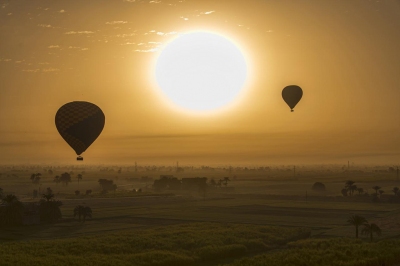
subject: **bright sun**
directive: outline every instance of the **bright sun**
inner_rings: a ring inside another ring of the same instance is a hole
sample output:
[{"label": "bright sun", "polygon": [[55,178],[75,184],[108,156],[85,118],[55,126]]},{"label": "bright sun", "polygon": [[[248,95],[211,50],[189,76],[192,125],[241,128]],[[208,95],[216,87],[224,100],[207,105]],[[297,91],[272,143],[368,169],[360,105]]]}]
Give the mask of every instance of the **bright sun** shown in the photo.
[{"label": "bright sun", "polygon": [[228,39],[216,34],[207,32],[191,32],[193,33],[182,34],[166,46],[161,52],[157,60],[155,73],[157,82],[163,93],[175,104],[186,109],[197,111],[208,111],[218,109],[232,102],[239,94],[245,82],[247,74],[247,67],[245,59],[238,47]]}]

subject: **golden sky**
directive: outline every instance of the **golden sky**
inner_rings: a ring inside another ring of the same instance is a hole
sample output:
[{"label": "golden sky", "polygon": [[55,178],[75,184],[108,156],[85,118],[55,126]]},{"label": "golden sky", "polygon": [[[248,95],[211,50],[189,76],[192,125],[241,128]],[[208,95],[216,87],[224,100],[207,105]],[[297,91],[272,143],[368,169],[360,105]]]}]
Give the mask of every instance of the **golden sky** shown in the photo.
[{"label": "golden sky", "polygon": [[[145,0],[8,0],[0,0],[0,133],[1,163],[75,163],[75,154],[59,135],[54,124],[54,117],[59,107],[70,101],[86,101],[94,103],[102,109],[106,117],[106,125],[101,135],[83,155],[86,163],[173,163],[178,161],[184,164],[254,164],[258,165],[337,162],[382,163],[399,163],[400,156],[400,0],[377,1],[359,0],[220,0]],[[223,111],[197,115],[174,108],[161,97],[154,78],[154,63],[165,44],[180,34],[198,30],[211,31],[234,40],[243,53],[249,65],[249,76],[243,93],[234,105]],[[282,99],[281,92],[284,87],[293,84],[301,86],[304,92],[303,98],[292,114]]]}]

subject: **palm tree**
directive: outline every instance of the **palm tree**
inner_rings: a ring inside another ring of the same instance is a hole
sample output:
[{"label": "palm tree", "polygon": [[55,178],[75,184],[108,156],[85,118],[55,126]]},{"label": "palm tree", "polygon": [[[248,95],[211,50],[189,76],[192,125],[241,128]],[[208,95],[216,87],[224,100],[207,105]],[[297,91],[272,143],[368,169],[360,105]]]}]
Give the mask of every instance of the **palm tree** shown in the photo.
[{"label": "palm tree", "polygon": [[353,195],[354,191],[358,190],[357,189],[357,186],[353,184],[353,186],[352,184],[349,188],[350,192],[350,195]]},{"label": "palm tree", "polygon": [[398,195],[399,189],[398,187],[394,187],[392,190],[395,196]]},{"label": "palm tree", "polygon": [[364,191],[363,188],[357,188],[357,190],[360,196]]},{"label": "palm tree", "polygon": [[42,193],[42,198],[46,199],[47,201],[48,202],[54,198],[56,196],[51,192],[53,191],[49,188],[47,188],[47,193],[43,194]]},{"label": "palm tree", "polygon": [[82,215],[83,215],[83,222],[85,222],[86,218],[87,217],[92,218],[92,211],[90,207],[84,207]]},{"label": "palm tree", "polygon": [[351,180],[348,180],[347,182],[346,180],[345,187],[350,193],[349,192],[350,197],[353,193],[353,192],[356,188],[356,186],[354,184],[355,182]]},{"label": "palm tree", "polygon": [[79,220],[80,221],[81,221],[82,211],[83,206],[79,205],[75,207],[74,210],[74,217],[78,216]]},{"label": "palm tree", "polygon": [[347,222],[352,225],[355,226],[356,230],[356,238],[358,238],[358,233],[359,229],[358,231],[360,225],[365,224],[367,221],[364,217],[356,215],[354,215],[350,217]]},{"label": "palm tree", "polygon": [[381,235],[381,230],[377,225],[373,223],[370,224],[366,223],[368,224],[364,224],[364,228],[362,230],[362,234],[369,235],[370,235],[370,239],[372,243],[373,240],[373,235],[374,233],[379,236]]},{"label": "palm tree", "polygon": [[81,221],[81,217],[83,217],[83,222],[85,222],[86,218],[87,217],[92,218],[92,211],[90,207],[85,207],[81,205],[79,205],[74,208],[74,217],[78,216],[79,217],[79,221]]},{"label": "palm tree", "polygon": [[49,194],[49,190],[48,193],[41,196],[45,198],[40,201],[39,211],[40,221],[43,222],[47,222],[51,223],[56,221],[62,218],[62,214],[60,209],[60,205],[61,207],[63,202],[54,200],[54,194],[50,193]]},{"label": "palm tree", "polygon": [[373,188],[376,192],[376,197],[378,194],[378,190],[379,190],[382,188],[378,186],[374,186]]},{"label": "palm tree", "polygon": [[383,190],[379,190],[380,198],[384,192]]},{"label": "palm tree", "polygon": [[0,209],[0,224],[7,225],[11,225],[20,224],[22,223],[24,207],[22,203],[20,202],[16,196],[12,194],[9,194],[2,198],[2,202],[5,204],[5,208]]},{"label": "palm tree", "polygon": [[2,198],[2,202],[8,205],[13,203],[14,202],[18,201],[18,199],[15,195],[11,194],[10,194],[6,195],[6,196]]},{"label": "palm tree", "polygon": [[79,181],[82,180],[82,176],[83,178],[82,174],[78,174],[77,177],[78,181],[78,185],[79,185]]},{"label": "palm tree", "polygon": [[35,179],[35,174],[31,174],[30,178],[33,183]]},{"label": "palm tree", "polygon": [[354,184],[355,182],[351,180],[349,180],[345,182],[345,187],[347,188]]}]

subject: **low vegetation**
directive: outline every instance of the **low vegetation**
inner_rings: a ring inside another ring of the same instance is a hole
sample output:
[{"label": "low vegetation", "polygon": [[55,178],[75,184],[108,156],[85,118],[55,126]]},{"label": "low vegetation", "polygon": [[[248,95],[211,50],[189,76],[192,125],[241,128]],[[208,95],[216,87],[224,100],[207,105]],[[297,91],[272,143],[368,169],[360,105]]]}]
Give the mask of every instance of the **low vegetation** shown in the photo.
[{"label": "low vegetation", "polygon": [[309,229],[295,228],[288,228],[234,224],[200,223],[158,227],[149,229],[124,231],[119,233],[63,239],[20,242],[10,242],[0,244],[0,255],[3,265],[135,265],[195,265],[199,263],[203,263],[216,265],[219,261],[236,258],[240,258],[247,255],[282,247],[291,241],[308,238],[310,234]]},{"label": "low vegetation", "polygon": [[333,239],[324,239],[318,240],[314,239],[297,241],[288,244],[288,249],[279,252],[269,253],[249,258],[242,259],[230,264],[226,264],[223,266],[263,266],[267,265],[282,266],[297,266],[301,265],[308,266],[334,266],[338,265],[357,266],[394,265],[400,261],[400,255],[399,250],[400,240],[386,240],[374,243],[369,243],[354,239],[339,238]]},{"label": "low vegetation", "polygon": [[398,226],[400,197],[398,176],[384,168],[367,168],[355,171],[345,170],[329,166],[330,169],[301,167],[295,176],[291,167],[230,168],[188,167],[176,169],[172,167],[138,167],[53,167],[1,168],[3,172],[0,176],[4,190],[0,189],[0,265],[133,265],[146,266],[191,265],[195,266],[298,265],[393,266],[399,263],[399,239],[390,239],[400,234]]}]

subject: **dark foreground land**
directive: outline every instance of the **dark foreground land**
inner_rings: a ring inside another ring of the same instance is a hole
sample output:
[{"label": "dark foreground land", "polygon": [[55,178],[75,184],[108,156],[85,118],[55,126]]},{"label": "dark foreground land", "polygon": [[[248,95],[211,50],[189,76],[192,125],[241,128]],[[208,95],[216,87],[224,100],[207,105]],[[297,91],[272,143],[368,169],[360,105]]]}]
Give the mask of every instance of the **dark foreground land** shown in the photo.
[{"label": "dark foreground land", "polygon": [[[205,193],[181,191],[165,191],[156,193],[144,187],[142,193],[129,193],[130,188],[141,185],[120,177],[118,183],[122,189],[104,195],[94,192],[89,196],[76,196],[73,192],[77,189],[95,188],[98,175],[87,173],[85,178],[78,185],[76,181],[67,186],[55,185],[50,178],[42,187],[51,186],[62,203],[61,208],[63,219],[55,223],[8,227],[0,229],[0,265],[200,265],[233,265],[237,266],[252,265],[366,265],[396,265],[400,263],[400,205],[388,202],[383,195],[380,202],[354,196],[343,197],[339,192],[348,176],[336,176],[321,178],[327,187],[327,191],[317,193],[310,190],[315,178],[291,179],[282,180],[278,178],[264,180],[247,176],[241,179],[231,180],[227,186],[235,189],[211,188]],[[382,230],[382,236],[374,235],[372,242],[368,235],[362,235],[360,226],[360,239],[355,239],[355,228],[346,222],[351,215],[363,216],[371,223],[377,224]],[[353,178],[366,189],[378,184],[389,194],[390,188],[397,185],[397,181],[374,176]],[[82,223],[73,215],[73,209],[78,205],[90,206],[94,216]],[[31,185],[14,180],[13,191],[29,191]],[[19,198],[24,201],[35,201],[28,194],[20,193]]]}]

